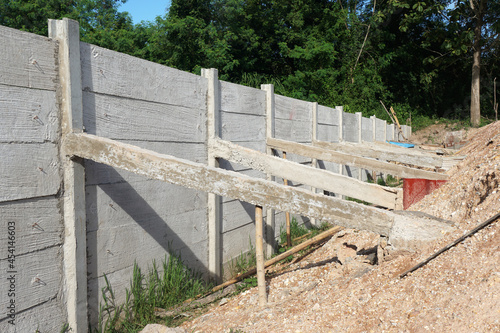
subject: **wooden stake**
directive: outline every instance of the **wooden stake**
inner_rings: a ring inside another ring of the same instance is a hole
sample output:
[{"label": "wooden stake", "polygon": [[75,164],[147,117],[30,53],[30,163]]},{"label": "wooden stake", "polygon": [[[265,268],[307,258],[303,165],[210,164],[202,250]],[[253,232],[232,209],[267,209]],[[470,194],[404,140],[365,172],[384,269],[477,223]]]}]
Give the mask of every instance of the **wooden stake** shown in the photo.
[{"label": "wooden stake", "polygon": [[[394,118],[396,122],[397,127],[401,136],[402,136],[405,141],[407,141],[407,140],[403,133],[401,126],[394,110],[392,106],[391,105],[390,110],[391,112],[394,117]],[[399,142],[399,137],[398,140]]]},{"label": "wooden stake", "polygon": [[[291,235],[290,215],[290,213],[289,212],[285,212],[286,220],[286,227],[287,243],[287,247],[288,247],[292,246]],[[287,160],[286,159],[286,153],[287,152],[283,151],[283,159]],[[288,184],[288,180],[286,179],[284,179],[284,185],[287,186]]]},{"label": "wooden stake", "polygon": [[257,276],[258,283],[259,303],[260,306],[265,306],[267,302],[266,286],[264,266],[263,240],[263,227],[262,206],[257,205],[255,208],[256,235],[256,254]]}]

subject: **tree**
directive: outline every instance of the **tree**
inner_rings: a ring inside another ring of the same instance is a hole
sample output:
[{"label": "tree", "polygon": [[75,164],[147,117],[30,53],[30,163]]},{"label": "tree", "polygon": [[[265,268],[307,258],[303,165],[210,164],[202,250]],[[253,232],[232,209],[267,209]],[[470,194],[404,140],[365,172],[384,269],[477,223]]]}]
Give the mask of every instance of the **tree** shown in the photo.
[{"label": "tree", "polygon": [[[458,62],[467,62],[472,67],[470,96],[470,121],[473,126],[479,126],[481,114],[481,76],[484,52],[494,51],[499,39],[500,5],[498,1],[490,0],[451,0],[430,2],[420,1],[393,1],[401,7],[406,6],[411,11],[401,25],[402,29],[408,29],[408,22],[422,22],[434,18],[434,22],[441,23],[439,29],[424,34],[421,45],[427,49],[432,43],[434,55],[424,58],[424,61],[431,62],[437,61],[443,69],[452,65],[456,66]],[[435,47],[438,41],[439,47]],[[448,82],[452,82],[450,77]]]}]

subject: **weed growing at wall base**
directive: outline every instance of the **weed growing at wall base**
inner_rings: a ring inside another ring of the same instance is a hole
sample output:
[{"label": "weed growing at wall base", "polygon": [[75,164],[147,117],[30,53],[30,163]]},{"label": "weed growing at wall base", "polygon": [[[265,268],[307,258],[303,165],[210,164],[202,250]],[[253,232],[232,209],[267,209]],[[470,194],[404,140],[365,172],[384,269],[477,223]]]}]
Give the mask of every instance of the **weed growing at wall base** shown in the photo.
[{"label": "weed growing at wall base", "polygon": [[100,305],[100,310],[98,322],[98,327],[90,331],[99,333],[138,332],[149,323],[159,323],[169,326],[176,325],[173,317],[157,318],[154,313],[156,308],[167,309],[181,303],[186,300],[207,292],[212,287],[203,280],[201,274],[195,272],[185,266],[178,254],[172,254],[167,258],[166,256],[159,269],[155,261],[146,276],[135,262],[130,290],[126,289],[126,300],[124,304],[117,305],[113,290],[106,276],[104,275],[106,285],[102,290],[103,301]]}]

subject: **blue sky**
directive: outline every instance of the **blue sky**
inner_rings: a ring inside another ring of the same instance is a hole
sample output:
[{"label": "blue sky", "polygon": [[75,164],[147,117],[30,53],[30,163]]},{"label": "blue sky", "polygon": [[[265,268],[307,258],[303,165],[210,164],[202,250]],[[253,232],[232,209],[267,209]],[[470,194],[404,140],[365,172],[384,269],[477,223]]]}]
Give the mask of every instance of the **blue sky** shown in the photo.
[{"label": "blue sky", "polygon": [[118,10],[121,12],[125,11],[129,12],[132,17],[134,24],[139,23],[144,20],[145,21],[152,21],[158,16],[164,16],[166,8],[170,6],[171,0],[128,0],[125,4],[120,6]]}]

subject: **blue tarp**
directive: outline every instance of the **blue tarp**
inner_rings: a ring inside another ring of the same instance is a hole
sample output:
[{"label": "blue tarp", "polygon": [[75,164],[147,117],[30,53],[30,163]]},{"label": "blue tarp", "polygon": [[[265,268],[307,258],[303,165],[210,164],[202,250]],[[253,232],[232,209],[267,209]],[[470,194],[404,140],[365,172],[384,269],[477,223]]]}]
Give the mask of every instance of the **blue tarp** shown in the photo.
[{"label": "blue tarp", "polygon": [[388,143],[396,145],[407,148],[414,148],[415,146],[414,144],[402,143],[400,142],[388,141]]}]

